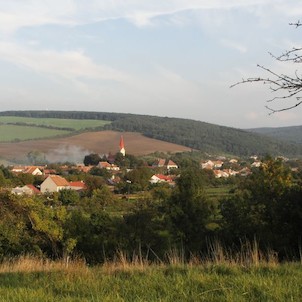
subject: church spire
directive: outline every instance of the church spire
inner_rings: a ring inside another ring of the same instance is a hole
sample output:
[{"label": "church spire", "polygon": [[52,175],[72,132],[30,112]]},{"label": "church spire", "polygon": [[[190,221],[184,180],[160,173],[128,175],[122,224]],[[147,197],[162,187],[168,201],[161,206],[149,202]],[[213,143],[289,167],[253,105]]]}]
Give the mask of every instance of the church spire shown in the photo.
[{"label": "church spire", "polygon": [[120,148],[120,152],[124,157],[126,152],[125,150],[124,141],[124,140],[122,135],[121,134],[119,146]]}]

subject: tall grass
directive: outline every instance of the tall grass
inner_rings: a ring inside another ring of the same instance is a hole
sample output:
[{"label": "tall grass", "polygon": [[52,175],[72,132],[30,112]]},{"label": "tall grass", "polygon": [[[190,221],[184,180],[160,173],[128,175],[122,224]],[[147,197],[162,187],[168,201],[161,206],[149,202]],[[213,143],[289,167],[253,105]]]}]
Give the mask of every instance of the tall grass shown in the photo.
[{"label": "tall grass", "polygon": [[82,259],[77,259],[54,261],[26,256],[14,259],[8,259],[0,264],[0,301],[42,301],[136,301],[220,301],[301,301],[302,293],[302,272],[300,263],[278,263],[276,256],[272,251],[261,252],[256,241],[252,243],[245,243],[239,251],[233,252],[224,248],[217,242],[212,242],[209,246],[209,252],[206,256],[192,255],[188,261],[185,260],[184,251],[175,249],[170,250],[163,259],[158,259],[154,262],[149,261],[147,255],[142,255],[141,251],[130,254],[123,251],[117,251],[114,259],[101,265],[90,267]]}]

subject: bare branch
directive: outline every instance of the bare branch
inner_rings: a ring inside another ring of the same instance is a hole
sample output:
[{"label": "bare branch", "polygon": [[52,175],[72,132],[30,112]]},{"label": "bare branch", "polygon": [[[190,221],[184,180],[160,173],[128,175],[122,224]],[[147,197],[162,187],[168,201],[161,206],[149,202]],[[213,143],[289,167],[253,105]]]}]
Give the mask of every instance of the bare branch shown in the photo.
[{"label": "bare branch", "polygon": [[300,20],[296,21],[298,22],[293,23],[289,23],[289,25],[294,26],[297,28],[301,26],[302,26],[302,22],[301,24]]},{"label": "bare branch", "polygon": [[[296,101],[294,105],[286,106],[280,109],[275,109],[268,106],[264,106],[270,111],[269,115],[270,114],[283,111],[290,110],[297,107],[302,104],[301,96],[300,98],[298,94],[302,94],[302,74],[295,70],[293,77],[289,75],[275,72],[272,70],[264,66],[258,64],[257,66],[268,74],[268,78],[262,77],[253,77],[242,80],[236,83],[231,85],[230,88],[234,87],[240,84],[252,83],[259,82],[264,85],[268,85],[271,92],[280,95],[276,95],[266,102],[272,102],[278,100],[282,100],[291,99],[295,97]],[[270,56],[274,59],[281,62],[302,63],[302,47],[294,47],[290,50],[288,50],[281,54],[282,55],[276,56],[269,52]],[[299,19],[297,22],[288,24],[299,28],[302,24]]]}]

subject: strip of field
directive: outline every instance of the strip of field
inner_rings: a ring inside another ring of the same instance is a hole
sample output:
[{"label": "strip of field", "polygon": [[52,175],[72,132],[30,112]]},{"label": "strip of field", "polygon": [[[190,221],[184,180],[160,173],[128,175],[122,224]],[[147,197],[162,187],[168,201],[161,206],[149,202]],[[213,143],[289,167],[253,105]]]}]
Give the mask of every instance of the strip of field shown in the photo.
[{"label": "strip of field", "polygon": [[47,118],[32,118],[12,116],[0,116],[0,123],[7,124],[22,124],[51,127],[64,128],[69,128],[77,131],[82,129],[86,129],[100,127],[112,122],[108,121],[99,120],[75,119],[69,119]]},{"label": "strip of field", "polygon": [[37,127],[33,126],[29,126],[7,125],[0,125],[0,142],[6,142],[19,141],[28,140],[39,139],[58,136],[61,135],[65,135],[72,132],[72,131],[54,129]]}]

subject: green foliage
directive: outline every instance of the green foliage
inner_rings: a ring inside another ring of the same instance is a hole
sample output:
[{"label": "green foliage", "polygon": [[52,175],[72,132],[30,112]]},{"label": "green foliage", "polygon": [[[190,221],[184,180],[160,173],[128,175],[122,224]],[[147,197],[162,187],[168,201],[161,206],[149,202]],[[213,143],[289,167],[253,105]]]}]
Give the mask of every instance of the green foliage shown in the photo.
[{"label": "green foliage", "polygon": [[245,238],[252,239],[255,237],[260,241],[262,248],[272,248],[280,252],[280,256],[285,254],[286,247],[293,253],[297,253],[298,249],[300,235],[298,227],[301,227],[302,211],[302,192],[301,187],[296,185],[288,168],[280,161],[268,159],[263,162],[262,166],[246,179],[239,184],[235,194],[225,200],[221,204],[221,211],[224,223],[222,226],[223,233],[222,238],[227,241],[235,241],[239,242]]},{"label": "green foliage", "polygon": [[58,200],[60,201],[62,205],[76,205],[78,202],[80,198],[79,193],[73,190],[69,189],[63,189],[58,192]]},{"label": "green foliage", "polygon": [[211,222],[211,218],[215,210],[210,200],[206,197],[204,189],[205,181],[205,173],[201,170],[192,168],[183,171],[177,182],[177,186],[171,197],[168,207],[168,215],[167,217],[172,226],[173,234],[178,245],[181,245],[190,252],[197,252],[201,250],[205,247],[206,236],[211,234],[207,228],[207,225]]},{"label": "green foliage", "polygon": [[146,190],[150,183],[149,182],[151,177],[153,173],[152,172],[149,168],[145,167],[141,167],[136,169],[132,170],[125,175],[125,178],[128,183],[130,187],[130,191],[133,192],[141,191]]},{"label": "green foliage", "polygon": [[93,153],[90,154],[85,156],[83,162],[85,166],[94,165],[94,166],[98,165],[98,164],[101,160],[101,156],[100,158],[99,154]]}]

